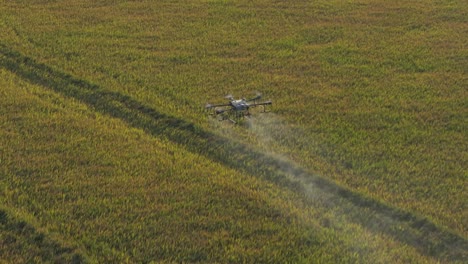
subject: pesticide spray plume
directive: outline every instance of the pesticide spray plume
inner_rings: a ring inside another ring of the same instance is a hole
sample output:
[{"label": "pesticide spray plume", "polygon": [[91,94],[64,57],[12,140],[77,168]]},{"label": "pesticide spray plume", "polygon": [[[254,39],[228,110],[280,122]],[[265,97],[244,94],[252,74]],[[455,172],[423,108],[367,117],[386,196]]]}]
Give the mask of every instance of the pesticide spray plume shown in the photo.
[{"label": "pesticide spray plume", "polygon": [[[254,149],[262,154],[268,166],[276,168],[275,176],[269,180],[281,186],[286,181],[291,186],[296,186],[295,191],[300,191],[306,199],[306,203],[315,208],[320,208],[326,213],[309,220],[321,224],[324,228],[341,229],[345,226],[357,225],[376,234],[386,234],[403,243],[413,247],[424,254],[440,260],[460,260],[466,257],[465,249],[468,245],[466,239],[440,228],[427,219],[376,200],[339,184],[300,165],[301,161],[295,157],[298,151],[312,155],[319,155],[326,152],[320,143],[311,140],[312,135],[300,128],[289,124],[279,116],[273,113],[267,113],[262,115],[246,118],[243,126],[223,125],[218,124],[218,128],[223,135],[237,141],[243,142],[247,141],[255,143]],[[363,238],[357,237],[351,246],[358,248],[369,243]],[[285,181],[278,179],[278,175],[282,175]],[[360,250],[360,254],[369,254],[364,251]]]},{"label": "pesticide spray plume", "polygon": [[[316,201],[320,200],[322,204],[328,204],[331,198],[328,194],[323,192],[310,178],[311,173],[302,168],[292,157],[296,154],[287,150],[299,150],[303,148],[303,140],[306,134],[298,128],[294,128],[283,120],[277,115],[273,113],[269,113],[258,117],[254,116],[246,120],[247,127],[259,144],[263,153],[275,160],[282,173],[290,180],[298,184],[305,195],[310,199]],[[313,142],[309,141],[310,145],[313,145]]]}]

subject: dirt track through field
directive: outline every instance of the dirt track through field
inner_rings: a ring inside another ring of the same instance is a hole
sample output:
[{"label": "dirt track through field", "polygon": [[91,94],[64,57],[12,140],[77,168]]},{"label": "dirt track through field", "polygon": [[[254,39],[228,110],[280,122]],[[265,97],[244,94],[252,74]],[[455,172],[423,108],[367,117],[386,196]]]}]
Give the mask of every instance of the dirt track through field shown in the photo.
[{"label": "dirt track through field", "polygon": [[304,193],[311,204],[318,197],[327,201],[328,206],[338,209],[350,221],[357,223],[374,232],[385,233],[415,248],[425,255],[431,256],[442,261],[457,261],[461,262],[468,259],[468,243],[467,239],[434,224],[427,219],[385,204],[369,198],[338,185],[327,179],[313,174],[290,161],[280,156],[259,151],[247,145],[202,129],[194,124],[158,111],[137,101],[129,96],[106,90],[85,80],[79,79],[38,62],[15,51],[0,43],[0,66],[16,74],[25,80],[79,101],[106,115],[122,120],[131,126],[140,129],[153,136],[166,138],[193,152],[204,155],[211,160],[221,163],[227,166],[270,181],[276,184]]}]

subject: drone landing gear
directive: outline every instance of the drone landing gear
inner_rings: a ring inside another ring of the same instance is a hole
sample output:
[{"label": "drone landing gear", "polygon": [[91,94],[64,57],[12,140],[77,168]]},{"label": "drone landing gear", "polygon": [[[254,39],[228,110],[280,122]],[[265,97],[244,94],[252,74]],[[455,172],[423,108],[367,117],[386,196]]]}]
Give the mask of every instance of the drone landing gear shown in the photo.
[{"label": "drone landing gear", "polygon": [[267,105],[262,105],[262,108],[263,112],[262,110],[263,113],[270,112],[267,107]]},{"label": "drone landing gear", "polygon": [[246,112],[239,112],[233,111],[231,112],[227,112],[223,114],[218,116],[218,121],[222,121],[227,120],[233,123],[234,124],[238,124],[241,119],[245,117],[250,117],[251,115],[248,111]]}]

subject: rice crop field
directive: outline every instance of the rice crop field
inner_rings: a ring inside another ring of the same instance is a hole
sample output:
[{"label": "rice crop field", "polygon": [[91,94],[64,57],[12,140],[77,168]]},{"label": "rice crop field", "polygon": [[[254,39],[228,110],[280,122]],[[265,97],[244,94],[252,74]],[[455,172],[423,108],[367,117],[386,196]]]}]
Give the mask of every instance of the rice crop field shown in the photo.
[{"label": "rice crop field", "polygon": [[[468,6],[462,1],[417,0],[413,1],[353,0],[349,1],[197,0],[127,1],[123,0],[31,1],[14,0],[0,2],[0,263],[414,263],[464,263],[468,257],[468,47]],[[226,103],[226,95],[249,98],[259,92],[274,104],[265,113],[253,108],[252,115],[235,124],[215,119],[203,107],[208,103]]]}]

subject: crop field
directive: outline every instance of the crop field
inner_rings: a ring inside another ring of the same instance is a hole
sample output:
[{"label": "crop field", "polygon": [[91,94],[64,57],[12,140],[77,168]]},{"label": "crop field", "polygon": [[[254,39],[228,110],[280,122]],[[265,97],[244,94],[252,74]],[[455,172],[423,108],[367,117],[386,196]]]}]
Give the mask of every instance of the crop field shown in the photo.
[{"label": "crop field", "polygon": [[[0,1],[0,263],[374,263],[463,263],[468,257],[468,7],[464,1],[415,0],[287,1],[172,0],[142,1],[106,0]],[[267,114],[253,109],[251,117],[234,124],[210,117],[204,108],[206,103],[224,103],[226,94],[246,98],[258,92],[274,103]]]}]

